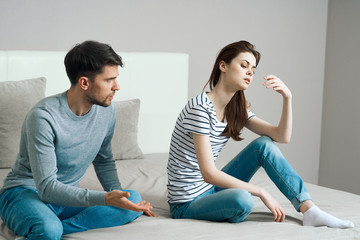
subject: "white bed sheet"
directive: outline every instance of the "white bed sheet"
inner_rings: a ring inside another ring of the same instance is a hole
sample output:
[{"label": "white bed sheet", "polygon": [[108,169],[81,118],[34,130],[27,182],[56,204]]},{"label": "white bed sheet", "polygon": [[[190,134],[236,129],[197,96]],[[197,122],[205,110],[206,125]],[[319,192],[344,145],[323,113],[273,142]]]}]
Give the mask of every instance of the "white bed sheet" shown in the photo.
[{"label": "white bed sheet", "polygon": [[[307,183],[306,185],[315,202],[324,210],[338,217],[355,222],[355,228],[349,229],[333,229],[325,227],[305,227],[301,226],[302,214],[296,212],[290,203],[277,189],[267,176],[265,172],[261,169],[256,173],[251,182],[265,188],[280,202],[287,214],[285,222],[281,223],[272,222],[272,215],[259,199],[255,198],[254,212],[244,222],[236,224],[193,220],[176,220],[171,218],[166,198],[166,189],[167,177],[166,173],[167,153],[160,154],[146,154],[144,159],[121,160],[116,162],[119,177],[123,187],[127,189],[134,189],[140,192],[143,198],[154,206],[154,210],[160,217],[154,218],[143,216],[131,223],[124,226],[93,230],[85,232],[66,235],[62,239],[85,239],[89,240],[110,239],[172,239],[176,240],[185,239],[286,239],[360,239],[360,196]],[[97,190],[101,190],[101,186],[98,181],[91,166],[79,186]],[[12,239],[16,237],[1,223],[0,228],[0,239]],[[4,178],[8,170],[0,169],[0,180]],[[227,163],[219,160],[216,165],[220,168]]]}]

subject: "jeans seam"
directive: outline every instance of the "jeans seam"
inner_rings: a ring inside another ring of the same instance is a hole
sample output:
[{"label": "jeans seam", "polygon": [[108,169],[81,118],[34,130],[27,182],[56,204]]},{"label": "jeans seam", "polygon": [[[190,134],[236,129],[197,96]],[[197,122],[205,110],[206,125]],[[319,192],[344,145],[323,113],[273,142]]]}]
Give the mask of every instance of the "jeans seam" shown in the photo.
[{"label": "jeans seam", "polygon": [[[257,161],[259,167],[263,167],[265,170],[264,166],[261,165],[260,160],[260,156],[264,158],[274,171],[277,175],[291,192],[296,199],[297,195],[296,193],[281,176],[274,166],[273,165],[267,156],[261,150],[255,149],[256,150],[248,151],[250,152],[243,157],[246,158],[250,155],[254,154],[255,152],[259,157]],[[239,167],[238,163],[234,169],[235,172]]]},{"label": "jeans seam", "polygon": [[272,168],[277,175],[287,187],[289,191],[290,190],[291,191],[294,197],[293,199],[297,197],[298,195],[285,180],[279,173],[276,169],[271,163],[272,162],[268,160],[270,159],[262,153],[262,155],[266,160],[267,162]]},{"label": "jeans seam", "polygon": [[[249,154],[250,155],[254,153],[252,152],[257,152],[257,150],[255,150],[247,154],[244,158],[247,158]],[[239,164],[236,164],[236,167],[232,170],[234,171],[237,172],[235,171],[239,168]],[[259,167],[261,167],[261,164],[258,164]]]}]

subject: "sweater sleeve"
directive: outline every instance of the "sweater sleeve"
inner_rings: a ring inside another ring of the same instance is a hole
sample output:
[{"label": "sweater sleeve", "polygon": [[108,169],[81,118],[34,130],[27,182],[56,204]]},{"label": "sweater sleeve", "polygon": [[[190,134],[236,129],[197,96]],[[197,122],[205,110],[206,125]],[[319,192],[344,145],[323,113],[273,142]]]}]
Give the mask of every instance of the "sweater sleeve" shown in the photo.
[{"label": "sweater sleeve", "polygon": [[96,205],[105,205],[105,192],[78,188],[78,187],[63,183],[57,180],[57,162],[54,142],[57,140],[52,128],[50,116],[44,111],[39,110],[35,110],[29,113],[25,121],[26,133],[27,150],[29,157],[29,161],[36,188],[42,201],[59,205],[84,207]]},{"label": "sweater sleeve", "polygon": [[112,122],[109,128],[109,130],[103,142],[99,152],[93,162],[94,168],[98,178],[102,186],[105,191],[122,190],[122,189],[117,173],[115,162],[113,158],[111,142],[114,132],[116,118],[115,109],[113,112],[114,114],[112,118]]}]

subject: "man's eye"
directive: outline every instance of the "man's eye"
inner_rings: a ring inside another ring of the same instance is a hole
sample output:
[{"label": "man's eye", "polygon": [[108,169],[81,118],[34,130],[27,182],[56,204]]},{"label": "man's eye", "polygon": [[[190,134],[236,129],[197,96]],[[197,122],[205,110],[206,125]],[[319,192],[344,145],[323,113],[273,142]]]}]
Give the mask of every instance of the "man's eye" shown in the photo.
[{"label": "man's eye", "polygon": [[242,64],[241,65],[242,68],[246,68],[246,66]]}]

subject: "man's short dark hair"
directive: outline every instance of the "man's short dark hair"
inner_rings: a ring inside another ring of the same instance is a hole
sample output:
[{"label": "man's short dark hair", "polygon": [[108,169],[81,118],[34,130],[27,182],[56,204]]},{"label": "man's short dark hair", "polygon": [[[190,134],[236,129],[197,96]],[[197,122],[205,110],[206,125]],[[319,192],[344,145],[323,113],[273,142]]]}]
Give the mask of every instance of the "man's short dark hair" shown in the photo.
[{"label": "man's short dark hair", "polygon": [[104,67],[108,65],[114,65],[123,67],[122,58],[114,51],[110,45],[94,41],[85,41],[84,43],[78,44],[69,51],[65,57],[64,62],[67,74],[69,78],[72,85],[76,85],[79,78],[83,76],[88,78],[93,81],[95,79],[96,75],[102,73]]}]

